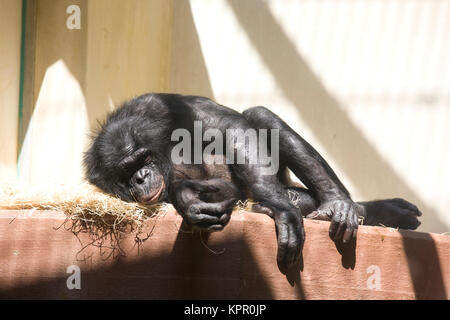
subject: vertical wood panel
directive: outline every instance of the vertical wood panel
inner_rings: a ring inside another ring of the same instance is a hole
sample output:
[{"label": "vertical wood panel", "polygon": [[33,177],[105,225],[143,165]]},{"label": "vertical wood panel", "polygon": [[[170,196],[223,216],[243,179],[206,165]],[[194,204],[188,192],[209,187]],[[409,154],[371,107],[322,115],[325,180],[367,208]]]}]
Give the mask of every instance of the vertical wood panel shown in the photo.
[{"label": "vertical wood panel", "polygon": [[[28,92],[34,102],[33,112],[29,123],[20,155],[19,161],[20,181],[30,183],[47,183],[51,185],[63,183],[72,183],[80,181],[82,174],[81,159],[86,137],[87,122],[83,91],[82,89],[85,75],[85,37],[86,31],[85,16],[86,0],[64,0],[60,1],[44,0],[36,1],[35,50],[33,80],[33,92]],[[67,29],[66,22],[69,15],[66,10],[71,5],[78,5],[81,10],[81,29]]]},{"label": "vertical wood panel", "polygon": [[96,119],[104,117],[105,113],[111,109],[113,104],[118,104],[134,96],[151,91],[155,92],[168,90],[169,82],[170,45],[172,13],[172,1],[162,0],[133,0],[129,1],[113,0],[98,0],[88,2],[88,23],[86,66],[86,97],[91,126],[96,126]]},{"label": "vertical wood panel", "polygon": [[[57,1],[49,0],[36,0],[36,9],[34,71],[29,78],[28,97],[33,100],[33,113],[20,156],[19,165],[21,180],[25,182],[40,183],[72,183],[80,180],[83,176],[81,164],[82,152],[86,147],[89,125],[93,128],[112,106],[136,95],[152,91],[167,91],[169,84],[170,41],[171,35],[172,1],[160,0],[107,1],[65,0]],[[67,7],[75,4],[81,8],[81,30],[70,30],[65,26],[69,15],[66,11]]]},{"label": "vertical wood panel", "polygon": [[25,21],[21,22],[25,28],[25,47],[21,49],[25,57],[22,57],[24,63],[23,68],[23,84],[21,113],[22,113],[19,125],[18,140],[18,146],[20,150],[27,131],[34,107],[34,83],[35,73],[36,31],[36,22],[37,0],[25,0],[26,10]]},{"label": "vertical wood panel", "polygon": [[1,32],[0,41],[0,181],[7,179],[14,179],[16,170],[17,146],[18,115],[20,70],[21,27],[21,16],[22,2],[17,0],[0,0],[0,28]]}]

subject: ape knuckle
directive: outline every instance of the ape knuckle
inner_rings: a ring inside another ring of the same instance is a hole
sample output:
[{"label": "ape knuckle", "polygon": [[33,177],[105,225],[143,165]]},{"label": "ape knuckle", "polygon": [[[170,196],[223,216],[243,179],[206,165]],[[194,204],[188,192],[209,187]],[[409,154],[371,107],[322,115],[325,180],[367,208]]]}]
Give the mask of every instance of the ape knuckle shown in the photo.
[{"label": "ape knuckle", "polygon": [[295,249],[298,247],[299,241],[292,241],[294,242],[290,242],[287,244],[287,248],[290,250]]},{"label": "ape knuckle", "polygon": [[337,210],[342,211],[346,209],[347,208],[347,204],[345,202],[339,201],[337,203],[336,201],[333,207],[336,209],[334,210]]},{"label": "ape knuckle", "polygon": [[191,205],[188,210],[187,213],[190,216],[195,216],[200,214],[201,212],[201,208],[197,205]]},{"label": "ape knuckle", "polygon": [[341,219],[341,215],[339,214],[335,214],[333,215],[331,220],[333,224],[340,224]]},{"label": "ape knuckle", "polygon": [[283,234],[279,236],[279,241],[278,239],[279,246],[283,247],[287,247],[288,243],[288,239],[287,234]]},{"label": "ape knuckle", "polygon": [[288,223],[288,216],[283,213],[278,213],[277,215],[276,213],[275,220],[276,224],[281,227],[283,225],[289,224]]}]

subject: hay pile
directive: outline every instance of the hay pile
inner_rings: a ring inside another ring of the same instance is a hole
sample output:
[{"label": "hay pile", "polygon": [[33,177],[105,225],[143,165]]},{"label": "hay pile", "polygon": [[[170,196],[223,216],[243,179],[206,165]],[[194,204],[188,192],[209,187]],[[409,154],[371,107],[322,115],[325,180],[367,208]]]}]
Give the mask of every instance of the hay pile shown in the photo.
[{"label": "hay pile", "polygon": [[[78,238],[82,246],[79,254],[86,248],[91,245],[101,248],[100,254],[106,258],[126,255],[120,244],[123,239],[132,234],[138,247],[151,236],[155,223],[151,229],[150,233],[143,233],[143,224],[147,219],[156,217],[174,209],[170,204],[164,203],[146,206],[138,203],[128,203],[110,195],[106,194],[96,187],[86,182],[81,184],[69,186],[55,186],[41,185],[37,186],[10,184],[0,184],[0,210],[53,210],[65,213],[67,217],[65,221],[61,226],[75,234]],[[253,202],[249,201],[239,201],[236,205],[236,210],[251,210]],[[82,243],[78,234],[87,233],[90,239],[90,243]]]},{"label": "hay pile", "polygon": [[107,256],[119,256],[125,254],[120,246],[120,241],[131,234],[135,236],[136,243],[140,244],[149,238],[151,234],[142,234],[142,227],[145,220],[164,213],[171,209],[171,205],[164,203],[147,206],[136,203],[128,203],[104,193],[94,186],[87,183],[70,186],[38,186],[7,184],[0,184],[0,209],[7,210],[53,210],[64,212],[67,217],[62,227],[73,232],[77,237],[79,233],[87,233],[91,241],[87,244],[83,244],[83,249],[90,245],[98,246],[103,250],[101,254]]}]

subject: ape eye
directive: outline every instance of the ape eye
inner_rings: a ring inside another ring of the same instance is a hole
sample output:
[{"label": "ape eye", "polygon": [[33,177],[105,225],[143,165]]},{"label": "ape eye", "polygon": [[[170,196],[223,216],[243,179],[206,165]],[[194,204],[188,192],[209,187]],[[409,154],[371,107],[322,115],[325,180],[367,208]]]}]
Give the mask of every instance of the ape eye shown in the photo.
[{"label": "ape eye", "polygon": [[141,167],[143,162],[147,163],[151,161],[151,158],[147,149],[143,148],[141,148],[132,153],[132,154],[128,155],[121,160],[118,165],[119,167],[125,170],[129,170],[133,169],[137,167]]}]

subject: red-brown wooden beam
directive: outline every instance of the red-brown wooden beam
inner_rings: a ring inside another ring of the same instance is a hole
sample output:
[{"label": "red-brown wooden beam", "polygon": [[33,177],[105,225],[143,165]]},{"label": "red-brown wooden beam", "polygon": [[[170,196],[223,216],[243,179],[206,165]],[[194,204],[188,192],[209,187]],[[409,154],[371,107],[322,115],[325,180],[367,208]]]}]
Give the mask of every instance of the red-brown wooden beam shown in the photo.
[{"label": "red-brown wooden beam", "polygon": [[[222,231],[211,234],[204,242],[210,249],[221,253],[215,254],[208,250],[200,240],[199,235],[180,230],[181,218],[173,212],[149,221],[145,228],[149,231],[154,225],[153,234],[138,250],[131,235],[122,244],[128,256],[115,259],[106,259],[99,254],[99,249],[91,246],[79,253],[82,244],[71,232],[59,227],[65,219],[64,214],[50,211],[0,211],[0,298],[83,299],[101,298],[148,299],[356,299],[448,299],[450,295],[450,238],[444,235],[397,230],[389,228],[359,226],[357,246],[337,247],[328,237],[329,222],[305,220],[306,242],[304,247],[302,271],[294,270],[286,276],[279,271],[276,261],[276,239],[273,221],[267,216],[249,212],[234,212],[230,224]],[[79,279],[80,289],[76,288],[76,272],[73,266],[80,267]],[[85,245],[90,241],[85,234],[80,236],[81,242]],[[90,254],[94,256],[84,261],[76,260]]]}]

